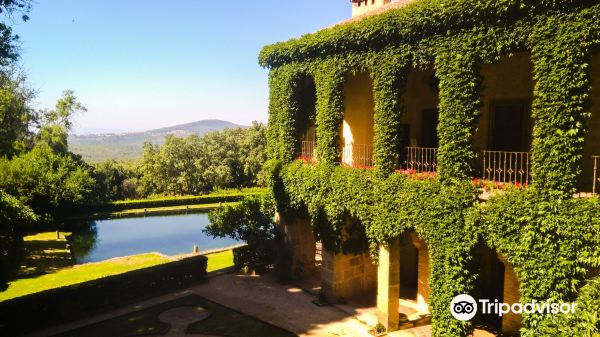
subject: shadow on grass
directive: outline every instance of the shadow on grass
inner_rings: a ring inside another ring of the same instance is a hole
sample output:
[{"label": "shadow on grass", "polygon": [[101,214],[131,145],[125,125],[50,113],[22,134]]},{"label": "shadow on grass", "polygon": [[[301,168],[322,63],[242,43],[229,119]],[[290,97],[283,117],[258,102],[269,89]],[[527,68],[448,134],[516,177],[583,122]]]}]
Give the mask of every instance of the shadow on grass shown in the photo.
[{"label": "shadow on grass", "polygon": [[208,310],[211,314],[207,319],[188,325],[186,333],[226,336],[247,337],[265,336],[276,337],[295,337],[298,336],[288,331],[251,317],[208,300],[197,295],[191,295],[172,301],[163,303],[150,308],[138,311],[57,335],[55,337],[71,337],[134,336],[162,335],[167,333],[170,328],[169,324],[158,321],[158,316],[163,312],[173,308],[185,306],[198,306]]},{"label": "shadow on grass", "polygon": [[72,266],[74,263],[66,241],[50,240],[29,240],[23,242],[23,256],[21,260],[21,265],[15,278],[19,279],[36,277],[45,274],[51,273],[63,268]]}]

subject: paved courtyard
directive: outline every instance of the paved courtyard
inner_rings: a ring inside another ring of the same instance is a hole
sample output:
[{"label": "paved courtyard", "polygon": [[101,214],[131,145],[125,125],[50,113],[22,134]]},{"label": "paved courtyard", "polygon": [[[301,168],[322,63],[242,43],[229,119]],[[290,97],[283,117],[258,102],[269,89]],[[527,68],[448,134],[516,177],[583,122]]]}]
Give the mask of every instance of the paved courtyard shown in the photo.
[{"label": "paved courtyard", "polygon": [[[198,295],[209,300],[289,331],[300,336],[371,337],[368,332],[370,328],[365,322],[371,323],[367,313],[373,310],[350,305],[319,307],[312,303],[314,296],[292,285],[282,285],[277,282],[274,276],[269,274],[259,276],[228,274],[223,274],[210,278],[208,282],[185,290],[162,296],[82,320],[40,331],[29,335],[33,337],[54,335],[111,319],[192,295]],[[195,311],[191,308],[182,308],[178,310],[171,309],[158,316],[160,320],[172,326],[165,336],[202,336],[195,334],[186,334],[186,325],[205,318],[207,313]],[[410,336],[426,337],[431,335],[430,325],[416,328],[394,332],[388,335],[393,337]]]}]

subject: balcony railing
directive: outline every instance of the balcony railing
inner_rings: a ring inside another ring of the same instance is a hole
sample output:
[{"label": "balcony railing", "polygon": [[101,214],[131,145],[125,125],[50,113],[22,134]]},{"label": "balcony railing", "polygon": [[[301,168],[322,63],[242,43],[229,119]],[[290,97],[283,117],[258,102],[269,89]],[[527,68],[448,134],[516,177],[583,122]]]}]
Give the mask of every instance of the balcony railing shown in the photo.
[{"label": "balcony railing", "polygon": [[342,163],[355,167],[373,167],[373,148],[371,145],[363,144],[356,144],[350,143],[344,145],[342,151]]},{"label": "balcony railing", "polygon": [[502,183],[524,184],[528,184],[530,180],[530,163],[529,152],[517,152],[495,151],[483,151],[483,167],[482,172],[484,180],[490,180]]},{"label": "balcony railing", "polygon": [[307,160],[314,161],[316,157],[316,145],[314,141],[302,141],[301,146],[301,159]]},{"label": "balcony railing", "polygon": [[599,169],[598,165],[600,164],[600,156],[593,156],[594,163],[593,176],[592,194],[595,195],[596,193],[596,189],[597,187],[600,182],[600,178],[598,170]]},{"label": "balcony railing", "polygon": [[404,154],[403,163],[401,168],[408,170],[413,170],[417,172],[436,172],[437,168],[437,148],[409,147],[404,147]]}]

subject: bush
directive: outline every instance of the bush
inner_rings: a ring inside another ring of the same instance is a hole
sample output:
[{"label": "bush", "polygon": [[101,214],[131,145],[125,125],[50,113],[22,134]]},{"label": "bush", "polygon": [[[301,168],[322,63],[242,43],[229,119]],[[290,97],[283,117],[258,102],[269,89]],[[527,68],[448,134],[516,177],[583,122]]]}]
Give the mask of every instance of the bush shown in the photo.
[{"label": "bush", "polygon": [[25,206],[14,197],[6,193],[0,189],[0,290],[3,290],[10,275],[19,265],[19,254],[22,241],[21,234],[22,226],[35,221],[37,217],[29,207]]},{"label": "bush", "polygon": [[275,212],[275,206],[273,198],[270,195],[265,194],[258,196],[247,196],[239,204],[226,206],[212,211],[209,215],[210,223],[204,231],[209,235],[216,237],[228,237],[245,242],[249,245],[234,250],[234,263],[237,268],[249,267],[251,269],[259,271],[274,262],[275,226],[273,215]]},{"label": "bush", "polygon": [[118,201],[97,205],[89,205],[83,210],[87,212],[106,211],[121,211],[131,209],[138,209],[160,207],[180,206],[183,205],[202,204],[234,202],[240,201],[247,195],[252,195],[258,193],[254,188],[249,191],[236,192],[230,192],[226,194],[211,194],[199,196],[175,197],[151,199],[131,200]]}]

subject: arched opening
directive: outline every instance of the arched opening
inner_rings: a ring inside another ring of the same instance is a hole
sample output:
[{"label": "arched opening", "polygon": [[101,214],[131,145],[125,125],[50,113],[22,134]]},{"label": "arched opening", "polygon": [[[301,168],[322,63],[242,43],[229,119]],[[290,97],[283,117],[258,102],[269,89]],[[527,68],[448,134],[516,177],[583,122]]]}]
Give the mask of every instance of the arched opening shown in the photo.
[{"label": "arched opening", "polygon": [[[505,267],[498,257],[496,252],[483,245],[477,248],[476,260],[479,276],[477,283],[477,298],[482,299],[487,299],[493,302],[497,299],[499,303],[504,301],[504,289]],[[476,323],[486,330],[496,332],[502,332],[502,319],[496,315],[479,315]]]},{"label": "arched opening", "polygon": [[[507,303],[510,305],[520,302],[520,286],[515,272],[513,267],[502,255],[480,243],[475,250],[475,271],[478,273],[479,277],[476,283],[475,296],[478,300],[487,300],[491,303]],[[495,334],[501,334],[504,336],[518,336],[521,325],[521,314],[509,313],[501,316],[489,313],[483,314],[480,309],[475,319],[475,325],[479,328]]]},{"label": "arched opening", "polygon": [[343,164],[354,167],[373,167],[374,110],[373,85],[369,73],[365,72],[356,72],[347,75],[344,87],[344,114],[342,128],[341,132],[342,136],[341,149],[342,156],[341,160]]},{"label": "arched opening", "polygon": [[298,156],[302,159],[310,161],[315,160],[316,156],[316,86],[313,78],[308,75],[302,75],[295,84],[295,99],[297,103],[297,115],[295,119],[296,136],[299,144],[299,152]]},{"label": "arched opening", "polygon": [[534,85],[533,74],[533,66],[529,53],[517,53],[512,55],[504,56],[496,63],[483,65],[481,69],[481,74],[483,78],[483,102],[477,130],[474,137],[474,149],[480,156],[477,167],[481,179],[495,181],[501,183],[527,184],[531,181],[530,168],[530,157],[529,153],[531,144],[533,123],[531,115]]},{"label": "arched opening", "polygon": [[439,82],[432,67],[424,70],[412,69],[407,75],[406,90],[404,94],[405,112],[401,119],[400,152],[399,169],[420,172],[435,172],[437,168],[437,148],[439,144],[437,133],[439,110]]},{"label": "arched opening", "polygon": [[418,250],[414,245],[410,239],[404,236],[400,243],[400,298],[408,300],[416,301],[418,293]]},{"label": "arched opening", "polygon": [[401,329],[430,324],[431,318],[429,308],[429,276],[430,272],[429,255],[429,251],[426,244],[416,233],[411,231],[402,234],[399,241],[399,300],[398,310],[399,314],[399,328]]},{"label": "arched opening", "polygon": [[591,103],[591,115],[586,122],[588,131],[585,137],[581,174],[579,178],[578,187],[579,191],[583,192],[596,194],[600,192],[600,54],[597,53],[592,56],[590,69],[591,87],[590,93]]}]

